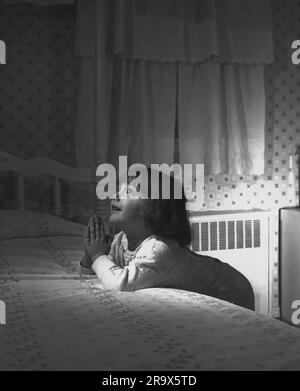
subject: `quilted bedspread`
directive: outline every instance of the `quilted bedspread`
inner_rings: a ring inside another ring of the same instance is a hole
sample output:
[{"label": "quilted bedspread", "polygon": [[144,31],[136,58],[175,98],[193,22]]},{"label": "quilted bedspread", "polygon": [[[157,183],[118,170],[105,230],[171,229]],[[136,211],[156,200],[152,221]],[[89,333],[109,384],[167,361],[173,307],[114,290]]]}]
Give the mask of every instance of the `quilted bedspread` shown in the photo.
[{"label": "quilted bedspread", "polygon": [[6,305],[6,324],[0,325],[0,370],[231,370],[300,370],[300,329],[228,303],[202,295],[179,290],[155,288],[132,292],[114,292],[103,289],[97,279],[78,276],[78,260],[80,256],[81,241],[78,236],[41,237],[4,240],[0,241],[0,298]]}]

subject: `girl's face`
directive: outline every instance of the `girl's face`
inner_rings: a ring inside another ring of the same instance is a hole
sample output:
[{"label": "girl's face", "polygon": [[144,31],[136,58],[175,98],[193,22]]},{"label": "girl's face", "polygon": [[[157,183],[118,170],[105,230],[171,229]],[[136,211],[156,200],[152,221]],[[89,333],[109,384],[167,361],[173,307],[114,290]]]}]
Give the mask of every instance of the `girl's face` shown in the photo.
[{"label": "girl's face", "polygon": [[110,213],[109,222],[112,224],[125,231],[128,230],[137,230],[143,225],[142,206],[143,201],[141,197],[137,196],[135,189],[129,184],[128,185],[122,184],[119,191],[111,201],[110,208]]}]

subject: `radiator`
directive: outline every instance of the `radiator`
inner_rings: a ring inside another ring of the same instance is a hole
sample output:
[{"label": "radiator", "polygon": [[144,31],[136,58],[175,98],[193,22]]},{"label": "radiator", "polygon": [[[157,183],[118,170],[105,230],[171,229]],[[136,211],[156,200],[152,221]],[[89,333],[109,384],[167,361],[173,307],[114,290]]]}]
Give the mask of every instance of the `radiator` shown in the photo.
[{"label": "radiator", "polygon": [[191,248],[194,252],[220,259],[220,260],[229,264],[246,276],[253,288],[255,296],[255,311],[272,316],[271,283],[270,252],[270,233],[271,215],[269,211],[253,210],[254,211],[210,212],[195,212],[190,214],[190,219],[192,230],[192,241]]}]

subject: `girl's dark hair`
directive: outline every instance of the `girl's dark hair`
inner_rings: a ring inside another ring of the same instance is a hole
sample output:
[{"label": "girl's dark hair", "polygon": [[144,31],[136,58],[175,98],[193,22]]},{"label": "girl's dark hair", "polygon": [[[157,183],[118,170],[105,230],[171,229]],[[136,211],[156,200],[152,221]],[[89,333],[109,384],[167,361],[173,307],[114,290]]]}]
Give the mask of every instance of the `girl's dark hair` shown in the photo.
[{"label": "girl's dark hair", "polygon": [[175,199],[174,194],[175,184],[173,175],[169,175],[170,183],[170,195],[169,199],[162,199],[162,185],[163,175],[167,175],[159,172],[159,199],[151,199],[151,168],[147,168],[148,174],[148,199],[143,202],[143,216],[145,225],[156,235],[166,238],[174,239],[180,246],[184,247],[189,245],[191,241],[191,232],[190,225],[186,208],[186,199],[182,184],[182,197],[179,199]]}]

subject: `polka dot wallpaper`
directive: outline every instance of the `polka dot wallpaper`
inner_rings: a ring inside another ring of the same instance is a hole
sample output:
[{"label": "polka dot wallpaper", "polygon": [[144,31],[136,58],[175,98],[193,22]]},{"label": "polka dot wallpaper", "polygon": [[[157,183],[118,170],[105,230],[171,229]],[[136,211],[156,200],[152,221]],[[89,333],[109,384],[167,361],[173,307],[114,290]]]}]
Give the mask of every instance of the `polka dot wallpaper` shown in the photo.
[{"label": "polka dot wallpaper", "polygon": [[[0,149],[13,153],[22,157],[45,156],[72,165],[74,161],[73,145],[74,113],[76,109],[76,86],[77,64],[73,54],[75,11],[73,6],[48,7],[40,8],[25,4],[10,6],[0,3],[0,38],[7,43],[7,60],[9,66],[0,66]],[[293,155],[293,172],[296,179],[294,188],[289,186],[289,156],[295,152],[296,145],[300,143],[300,66],[293,65],[291,61],[291,43],[300,37],[300,0],[272,0],[275,62],[265,68],[266,101],[265,158],[265,176],[233,176],[227,175],[209,176],[205,177],[205,210],[251,209],[255,208],[270,209],[274,212],[275,228],[272,233],[273,293],[273,307],[278,307],[278,208],[294,204],[298,197],[298,183],[297,158]],[[65,202],[71,205],[65,214],[79,217],[83,211],[90,214],[92,194],[90,190],[68,188]],[[38,201],[42,210],[50,201],[49,186],[38,191]],[[37,183],[35,182],[29,190],[35,196]],[[14,191],[11,183],[8,187],[11,197]]]},{"label": "polka dot wallpaper", "polygon": [[71,99],[72,89],[71,84],[73,60],[74,8],[69,6],[55,7],[37,7],[25,4],[21,4],[10,6],[0,2],[0,38],[5,41],[7,50],[7,65],[0,67],[1,76],[0,127],[1,131],[0,148],[22,157],[49,157],[65,163],[70,163],[71,155]]},{"label": "polka dot wallpaper", "polygon": [[[76,110],[77,60],[73,55],[74,45],[75,7],[71,5],[47,7],[39,7],[24,3],[9,5],[0,2],[0,39],[6,43],[6,65],[0,66],[0,149],[23,158],[40,157],[50,158],[68,165],[73,165],[74,161],[73,145],[74,125],[74,114]],[[38,208],[45,211],[51,209],[52,197],[52,178],[41,177],[26,181],[27,207]],[[91,189],[85,189],[64,183],[64,210],[65,216],[79,216],[83,214],[89,215],[91,206],[90,193]],[[5,189],[0,192],[0,206],[12,206],[16,191],[12,177],[7,177]]]}]

